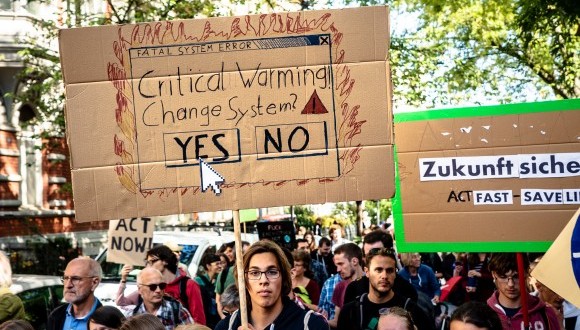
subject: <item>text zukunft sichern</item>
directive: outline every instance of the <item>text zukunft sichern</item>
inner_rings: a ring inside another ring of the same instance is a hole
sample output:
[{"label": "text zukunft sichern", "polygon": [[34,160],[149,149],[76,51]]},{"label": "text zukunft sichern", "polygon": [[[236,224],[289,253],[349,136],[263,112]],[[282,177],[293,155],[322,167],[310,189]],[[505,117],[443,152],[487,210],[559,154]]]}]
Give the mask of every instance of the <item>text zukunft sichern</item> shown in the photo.
[{"label": "text zukunft sichern", "polygon": [[547,154],[529,154],[485,156],[429,158],[419,158],[420,176],[420,181],[463,180],[474,180],[496,178],[552,178],[580,176],[580,153],[549,153]]}]

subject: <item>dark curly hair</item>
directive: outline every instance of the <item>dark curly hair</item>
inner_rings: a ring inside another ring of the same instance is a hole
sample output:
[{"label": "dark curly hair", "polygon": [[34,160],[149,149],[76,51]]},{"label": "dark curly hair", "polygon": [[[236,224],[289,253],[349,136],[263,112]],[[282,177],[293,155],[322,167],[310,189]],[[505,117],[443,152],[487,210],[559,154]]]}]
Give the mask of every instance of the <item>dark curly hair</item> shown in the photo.
[{"label": "dark curly hair", "polygon": [[164,267],[173,273],[177,275],[177,270],[178,262],[177,257],[173,251],[168,247],[164,245],[159,245],[154,247],[147,252],[146,257],[154,256],[167,263],[168,264]]}]

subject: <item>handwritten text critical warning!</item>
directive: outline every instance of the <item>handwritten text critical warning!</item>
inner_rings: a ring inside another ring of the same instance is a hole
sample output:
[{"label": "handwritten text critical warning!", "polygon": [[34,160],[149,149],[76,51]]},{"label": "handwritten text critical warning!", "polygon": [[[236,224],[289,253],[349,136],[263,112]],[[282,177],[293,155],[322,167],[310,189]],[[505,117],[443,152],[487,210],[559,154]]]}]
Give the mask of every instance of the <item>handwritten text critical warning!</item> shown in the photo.
[{"label": "handwritten text critical warning!", "polygon": [[[139,183],[141,189],[150,189],[168,188],[197,186],[196,180],[188,173],[190,166],[199,166],[199,158],[221,171],[220,165],[252,161],[262,162],[261,171],[256,171],[236,183],[275,182],[294,179],[291,172],[278,171],[280,166],[268,160],[281,159],[289,166],[303,164],[300,160],[314,157],[320,163],[329,164],[324,173],[313,171],[302,179],[318,179],[324,177],[338,177],[340,173],[337,141],[332,62],[330,38],[328,34],[307,35],[231,41],[202,42],[191,44],[130,48],[131,76],[133,93],[137,149],[139,160]],[[272,66],[272,58],[283,56],[287,59],[282,67]],[[151,177],[169,178],[156,183]]]}]

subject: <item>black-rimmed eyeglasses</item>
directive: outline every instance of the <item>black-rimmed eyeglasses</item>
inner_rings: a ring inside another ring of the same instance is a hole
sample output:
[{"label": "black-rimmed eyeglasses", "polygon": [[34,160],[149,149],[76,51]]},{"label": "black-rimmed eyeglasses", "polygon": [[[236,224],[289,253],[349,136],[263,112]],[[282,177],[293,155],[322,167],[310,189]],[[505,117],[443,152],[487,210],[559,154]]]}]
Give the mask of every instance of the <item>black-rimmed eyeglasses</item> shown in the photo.
[{"label": "black-rimmed eyeglasses", "polygon": [[254,270],[250,270],[245,272],[249,280],[260,280],[262,276],[264,273],[266,277],[269,281],[270,280],[276,279],[280,277],[280,271],[277,269],[269,269],[265,271]]}]

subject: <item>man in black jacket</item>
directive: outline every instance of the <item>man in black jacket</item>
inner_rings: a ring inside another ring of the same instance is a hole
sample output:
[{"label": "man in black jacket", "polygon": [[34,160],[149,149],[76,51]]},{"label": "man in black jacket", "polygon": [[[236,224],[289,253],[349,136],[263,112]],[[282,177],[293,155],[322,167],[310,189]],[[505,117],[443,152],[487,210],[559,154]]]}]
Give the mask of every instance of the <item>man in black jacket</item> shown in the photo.
[{"label": "man in black jacket", "polygon": [[373,249],[367,254],[365,262],[366,265],[365,270],[367,272],[369,281],[369,294],[364,294],[355,300],[344,305],[338,320],[338,330],[361,330],[365,329],[373,330],[377,329],[378,321],[381,314],[387,312],[389,308],[397,306],[403,308],[412,314],[412,318],[418,329],[425,330],[435,330],[434,321],[430,317],[409,298],[404,297],[397,294],[392,290],[396,274],[396,257],[393,250],[384,248],[380,249]]},{"label": "man in black jacket", "polygon": [[102,273],[100,265],[97,261],[89,258],[80,257],[70,261],[65,270],[63,278],[64,290],[64,300],[69,303],[57,307],[50,315],[47,322],[47,330],[64,330],[62,329],[86,330],[89,319],[96,309],[101,306],[101,302],[94,296],[94,292],[101,280]]},{"label": "man in black jacket", "polygon": [[[363,242],[363,251],[364,255],[368,255],[369,251],[379,248],[393,248],[393,240],[391,235],[385,231],[378,228],[365,236]],[[359,279],[351,282],[346,289],[344,299],[344,304],[355,300],[363,294],[369,293],[369,280],[367,276],[364,276]],[[405,297],[410,298],[411,300],[416,302],[418,298],[418,294],[415,288],[408,282],[399,276],[396,276],[394,281],[392,290],[399,295]]]}]

